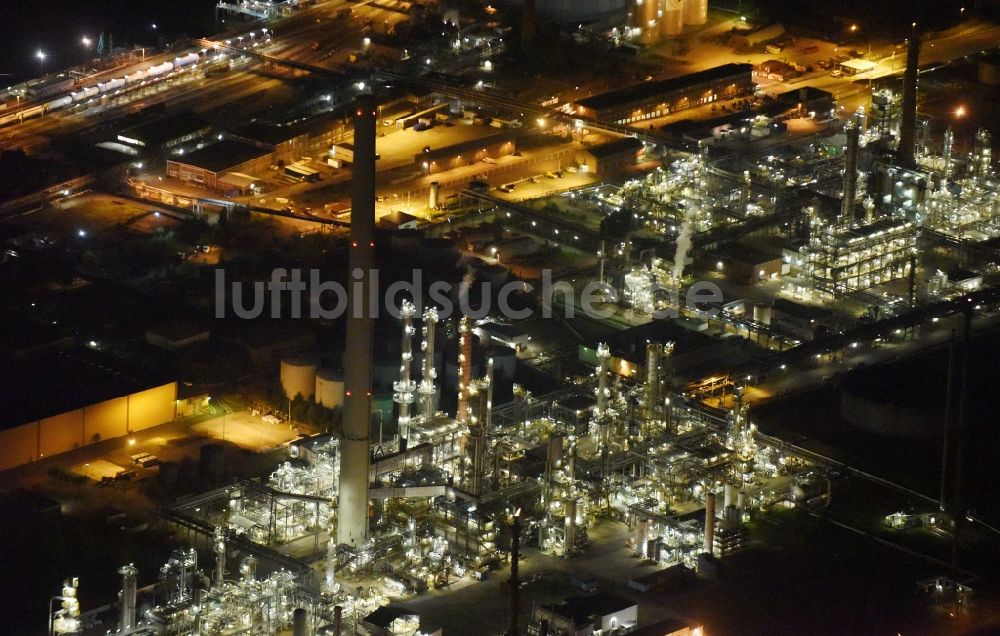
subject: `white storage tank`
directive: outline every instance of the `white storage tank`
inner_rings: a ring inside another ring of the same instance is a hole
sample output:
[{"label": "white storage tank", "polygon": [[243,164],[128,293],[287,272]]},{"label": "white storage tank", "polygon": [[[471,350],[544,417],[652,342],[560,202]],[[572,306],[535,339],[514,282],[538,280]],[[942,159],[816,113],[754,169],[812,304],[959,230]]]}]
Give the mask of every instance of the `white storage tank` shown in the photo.
[{"label": "white storage tank", "polygon": [[320,405],[327,408],[337,408],[343,406],[344,396],[344,382],[343,375],[331,369],[320,369],[316,372],[315,379],[315,401]]},{"label": "white storage tank", "polygon": [[660,34],[663,36],[676,36],[682,34],[684,21],[683,18],[684,4],[684,0],[663,0],[662,13],[660,20]]},{"label": "white storage tank", "polygon": [[707,23],[708,0],[684,0],[684,17],[683,21],[685,25],[703,25]]},{"label": "white storage tank", "polygon": [[305,356],[294,356],[281,359],[280,367],[280,379],[283,392],[287,398],[293,399],[299,396],[305,399],[312,399],[315,393],[317,363],[315,359]]}]

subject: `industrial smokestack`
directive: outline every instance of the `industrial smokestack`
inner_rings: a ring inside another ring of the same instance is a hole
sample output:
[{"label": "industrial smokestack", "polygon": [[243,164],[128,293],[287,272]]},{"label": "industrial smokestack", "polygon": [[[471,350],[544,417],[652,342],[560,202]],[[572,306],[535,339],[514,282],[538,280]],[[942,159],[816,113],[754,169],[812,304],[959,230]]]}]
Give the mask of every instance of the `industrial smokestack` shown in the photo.
[{"label": "industrial smokestack", "polygon": [[845,127],[847,142],[843,180],[842,204],[840,218],[842,224],[851,224],[855,221],[854,211],[857,192],[857,171],[859,148],[860,128],[852,118]]},{"label": "industrial smokestack", "polygon": [[348,294],[348,312],[345,357],[345,402],[340,448],[341,454],[337,532],[338,543],[358,546],[367,539],[372,367],[372,348],[374,317],[368,300],[371,296],[375,214],[375,154],[377,102],[373,94],[358,95],[355,102],[353,183],[351,225],[350,277],[353,293]]},{"label": "industrial smokestack", "polygon": [[716,497],[715,492],[709,492],[706,496],[704,547],[706,553],[710,554],[714,554],[714,533],[715,519]]},{"label": "industrial smokestack", "polygon": [[915,31],[909,39],[906,68],[904,78],[899,144],[897,154],[900,165],[909,168],[915,167],[914,153],[916,130],[917,89],[920,43],[920,37]]},{"label": "industrial smokestack", "polygon": [[334,607],[334,636],[342,636],[342,606],[338,605]]},{"label": "industrial smokestack", "polygon": [[119,633],[126,633],[135,626],[136,606],[137,580],[137,570],[132,563],[119,568],[118,572],[122,577],[122,586],[120,594],[119,605],[120,612]]}]

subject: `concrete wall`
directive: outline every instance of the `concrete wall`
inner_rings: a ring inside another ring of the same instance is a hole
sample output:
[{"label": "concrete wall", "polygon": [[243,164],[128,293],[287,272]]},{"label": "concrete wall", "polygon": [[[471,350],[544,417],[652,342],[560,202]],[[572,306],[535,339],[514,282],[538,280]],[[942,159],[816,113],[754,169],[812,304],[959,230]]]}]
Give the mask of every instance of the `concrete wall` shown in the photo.
[{"label": "concrete wall", "polygon": [[104,401],[84,408],[84,438],[89,444],[95,440],[95,436],[99,435],[101,439],[108,439],[127,434],[126,425],[128,408],[126,396]]},{"label": "concrete wall", "polygon": [[82,445],[83,441],[83,423],[84,419],[82,409],[71,411],[42,419],[39,423],[39,456],[46,457],[62,453]]},{"label": "concrete wall", "polygon": [[0,431],[0,470],[5,470],[31,461],[37,457],[38,429],[38,423],[35,422]]},{"label": "concrete wall", "polygon": [[176,397],[176,383],[169,384],[132,394],[128,400],[128,420],[130,431],[139,431],[172,420],[175,412],[174,408]]},{"label": "concrete wall", "polygon": [[175,416],[177,388],[176,381],[126,396],[115,398],[18,426],[0,430],[0,470],[4,470],[42,458],[59,454],[95,442],[122,436],[129,433],[172,421]]}]

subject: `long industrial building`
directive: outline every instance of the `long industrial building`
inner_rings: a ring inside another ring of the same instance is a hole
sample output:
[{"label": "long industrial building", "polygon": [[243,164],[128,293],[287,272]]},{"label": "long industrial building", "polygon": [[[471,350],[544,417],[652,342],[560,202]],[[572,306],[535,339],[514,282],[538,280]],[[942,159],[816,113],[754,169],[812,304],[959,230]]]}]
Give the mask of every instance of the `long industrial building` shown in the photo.
[{"label": "long industrial building", "polygon": [[176,414],[178,391],[176,382],[165,378],[113,369],[110,362],[94,352],[75,351],[56,354],[24,364],[12,363],[17,372],[3,373],[4,381],[0,388],[0,471],[92,444],[119,437],[173,420]]},{"label": "long industrial building", "polygon": [[754,90],[753,65],[747,64],[730,63],[686,75],[658,81],[647,82],[581,99],[575,103],[575,110],[579,115],[628,124],[666,115],[684,109],[721,100],[733,99],[751,94]]}]

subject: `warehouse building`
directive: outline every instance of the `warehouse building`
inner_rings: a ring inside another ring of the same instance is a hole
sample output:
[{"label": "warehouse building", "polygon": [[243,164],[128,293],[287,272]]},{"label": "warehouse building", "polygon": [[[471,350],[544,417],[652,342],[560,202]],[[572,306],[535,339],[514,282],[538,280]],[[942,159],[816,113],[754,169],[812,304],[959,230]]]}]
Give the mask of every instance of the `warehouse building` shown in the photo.
[{"label": "warehouse building", "polygon": [[643,145],[641,141],[633,137],[626,137],[589,147],[577,152],[575,158],[582,171],[602,177],[618,174],[635,165],[643,149]]},{"label": "warehouse building", "polygon": [[423,152],[416,154],[414,158],[415,163],[420,166],[428,173],[434,173],[472,164],[485,160],[510,155],[516,150],[514,136],[509,133],[503,132],[437,149],[425,148]]},{"label": "warehouse building", "polygon": [[5,397],[0,403],[0,471],[97,442],[123,436],[174,420],[178,404],[177,382],[144,370],[126,369],[96,352],[84,350],[40,355],[28,364],[13,362],[0,376],[3,380],[0,391]]},{"label": "warehouse building", "polygon": [[308,154],[312,145],[311,136],[309,130],[301,126],[283,126],[254,122],[231,131],[228,135],[229,138],[255,145],[271,152],[273,162],[283,161],[287,163],[291,163]]},{"label": "warehouse building", "polygon": [[628,124],[666,115],[679,110],[720,100],[732,99],[752,94],[754,90],[753,65],[732,63],[665,80],[647,82],[581,99],[574,105],[578,115],[594,117],[604,120]]},{"label": "warehouse building", "polygon": [[210,132],[211,126],[199,115],[191,111],[182,111],[160,119],[128,128],[121,131],[117,136],[117,140],[123,143],[136,148],[145,153],[170,150],[201,138]]},{"label": "warehouse building", "polygon": [[250,143],[233,139],[225,139],[216,143],[185,155],[180,155],[167,161],[167,175],[183,181],[215,190],[221,189],[225,184],[219,183],[219,177],[228,172],[237,172],[251,175],[266,170],[273,162],[273,153],[269,150]]}]

